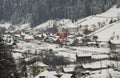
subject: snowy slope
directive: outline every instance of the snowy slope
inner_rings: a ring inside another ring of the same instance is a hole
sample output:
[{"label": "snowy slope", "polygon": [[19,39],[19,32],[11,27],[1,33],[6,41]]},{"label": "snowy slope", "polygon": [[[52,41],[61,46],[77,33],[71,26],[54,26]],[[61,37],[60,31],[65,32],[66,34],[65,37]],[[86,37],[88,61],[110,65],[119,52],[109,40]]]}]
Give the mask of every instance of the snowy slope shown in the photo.
[{"label": "snowy slope", "polygon": [[88,35],[92,36],[90,35],[94,35],[98,36],[98,41],[109,41],[110,40],[112,36],[120,36],[120,21],[117,22],[112,24],[104,27]]},{"label": "snowy slope", "polygon": [[[69,19],[67,19],[57,20],[57,23],[58,27],[62,27],[66,28],[73,27],[71,28],[76,27],[82,25],[82,26],[86,26],[87,25],[89,29],[93,30],[93,28],[100,28],[98,27],[99,23],[104,24],[104,26],[109,25],[110,20],[113,19],[117,19],[118,15],[120,16],[120,8],[116,8],[116,6],[113,6],[112,8],[105,12],[100,14],[88,16],[88,17],[81,19],[74,23],[71,23],[73,22]],[[53,26],[53,24],[54,24],[56,20],[50,20],[46,22],[37,26],[33,29],[34,31],[43,29],[43,30]]]},{"label": "snowy slope", "polygon": [[113,6],[112,8],[107,11],[103,13],[91,16],[87,17],[83,19],[78,20],[76,23],[78,26],[82,25],[83,26],[88,25],[90,30],[92,26],[93,27],[95,24],[97,26],[99,21],[100,22],[102,23],[105,22],[105,24],[108,24],[112,17],[112,19],[117,19],[117,16],[120,15],[119,12],[120,14],[120,8],[116,8],[116,6]]},{"label": "snowy slope", "polygon": [[[110,40],[113,35],[116,36],[120,36],[120,25],[119,27],[120,23],[119,21],[118,21],[111,24],[109,24],[110,20],[112,19],[116,20],[119,19],[120,15],[120,8],[116,8],[116,6],[113,6],[112,8],[107,11],[103,13],[91,16],[81,19],[76,22],[76,25],[81,26],[79,25],[84,26],[88,25],[89,30],[90,29],[94,29],[92,28],[96,27],[94,28],[98,27],[98,29],[94,32],[90,33],[89,36],[93,36],[94,35],[98,36],[98,41],[106,41]],[[104,27],[102,27],[99,29],[98,21],[99,22],[102,24],[104,23]]]},{"label": "snowy slope", "polygon": [[48,21],[41,24],[35,27],[34,30],[41,29],[45,29],[49,27],[52,27],[54,22],[54,20],[48,20]]},{"label": "snowy slope", "polygon": [[13,26],[15,27],[15,30],[13,31],[22,30],[30,30],[31,29],[31,25],[28,23],[25,24]]},{"label": "snowy slope", "polygon": [[0,24],[0,27],[8,29],[11,25],[10,23],[3,23],[5,24]]},{"label": "snowy slope", "polygon": [[35,27],[34,29],[44,29],[52,27],[54,23],[55,25],[55,22],[58,26],[67,24],[68,23],[72,21],[69,19],[63,19],[59,20],[55,21],[57,20],[48,20],[48,21],[41,24]]},{"label": "snowy slope", "polygon": [[48,21],[43,23],[39,25],[34,28],[33,29],[34,33],[36,33],[38,31],[43,30],[47,30],[45,29],[53,27],[53,24],[55,24],[59,27],[58,28],[64,27],[65,28],[72,27],[76,27],[75,24],[74,25],[70,19],[62,19],[60,20],[48,20]]},{"label": "snowy slope", "polygon": [[18,25],[13,25],[10,23],[6,22],[1,24],[0,22],[0,27],[3,28],[4,28],[8,31],[13,32],[15,32],[19,30],[21,31],[24,30],[29,30],[27,31],[31,30],[31,25],[29,23]]}]

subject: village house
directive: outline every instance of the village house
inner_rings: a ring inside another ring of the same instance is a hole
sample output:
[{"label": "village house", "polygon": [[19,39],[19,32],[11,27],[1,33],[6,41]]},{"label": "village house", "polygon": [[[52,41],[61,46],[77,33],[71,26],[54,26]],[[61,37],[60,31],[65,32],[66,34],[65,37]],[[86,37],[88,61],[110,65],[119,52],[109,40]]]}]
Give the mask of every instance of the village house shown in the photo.
[{"label": "village house", "polygon": [[17,41],[22,40],[22,38],[20,34],[14,34],[13,39],[15,40],[13,41],[19,42]]},{"label": "village house", "polygon": [[64,74],[65,73],[71,74],[75,72],[74,68],[76,67],[64,67],[63,70]]},{"label": "village house", "polygon": [[89,73],[85,71],[84,67],[80,64],[76,64],[78,65],[71,65],[64,68],[63,69],[64,73],[61,78],[63,77],[63,78],[67,75],[70,75],[67,77],[74,78],[78,77],[76,78],[81,77],[85,75],[88,75]]},{"label": "village house", "polygon": [[77,33],[79,30],[79,29],[75,24],[75,23],[70,22],[68,23],[67,23],[63,25],[60,27],[59,28],[59,32],[65,32],[71,34]]},{"label": "village house", "polygon": [[35,39],[42,40],[44,39],[44,37],[42,33],[39,33],[34,35]]},{"label": "village house", "polygon": [[76,62],[81,63],[79,64],[86,63],[90,63],[92,60],[92,54],[76,54]]},{"label": "village house", "polygon": [[20,33],[21,39],[22,40],[24,40],[26,34],[23,32]]},{"label": "village house", "polygon": [[33,42],[35,40],[33,36],[31,35],[25,35],[24,41],[25,40],[28,42]]},{"label": "village house", "polygon": [[73,23],[69,25],[67,25],[67,29],[68,33],[73,34],[80,33],[80,35],[87,34],[89,33],[89,30],[86,28],[82,28],[78,26],[74,23]]},{"label": "village house", "polygon": [[99,44],[95,42],[87,42],[87,46],[90,47],[97,47]]},{"label": "village house", "polygon": [[97,61],[99,62],[94,62],[87,64],[82,64],[83,68],[87,71],[94,71],[99,70],[106,69],[110,68],[108,67],[110,66],[104,63],[101,62],[103,61]]},{"label": "village house", "polygon": [[111,40],[111,45],[114,50],[119,49],[120,47],[120,40]]},{"label": "village house", "polygon": [[41,72],[49,70],[48,69],[48,65],[45,64],[41,62],[35,62],[34,64],[30,66],[29,70],[30,74],[33,74],[34,75],[33,71],[36,70],[34,71],[38,73],[34,73],[36,74]]},{"label": "village house", "polygon": [[80,28],[79,31],[85,34],[89,34],[91,31],[87,29],[83,28]]}]

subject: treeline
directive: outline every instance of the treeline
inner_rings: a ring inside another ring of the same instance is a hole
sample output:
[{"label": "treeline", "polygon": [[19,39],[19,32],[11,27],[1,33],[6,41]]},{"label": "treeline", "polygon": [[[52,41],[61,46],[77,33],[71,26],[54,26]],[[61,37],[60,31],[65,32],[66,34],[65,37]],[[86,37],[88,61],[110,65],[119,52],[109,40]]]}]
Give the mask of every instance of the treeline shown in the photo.
[{"label": "treeline", "polygon": [[67,18],[75,20],[91,15],[104,12],[105,11],[109,9],[113,5],[117,3],[118,8],[120,5],[120,0],[0,0],[0,19],[2,22],[7,21],[9,21],[13,23],[14,24],[26,23],[30,22],[32,26],[35,26],[50,19],[58,19]]}]

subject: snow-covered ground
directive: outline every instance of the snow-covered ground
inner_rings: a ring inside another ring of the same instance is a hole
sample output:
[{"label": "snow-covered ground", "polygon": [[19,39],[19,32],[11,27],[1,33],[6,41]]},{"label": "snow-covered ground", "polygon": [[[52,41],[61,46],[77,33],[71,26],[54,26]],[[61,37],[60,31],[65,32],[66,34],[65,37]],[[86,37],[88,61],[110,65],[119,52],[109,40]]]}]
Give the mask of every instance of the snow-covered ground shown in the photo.
[{"label": "snow-covered ground", "polygon": [[120,36],[120,25],[119,27],[120,23],[119,21],[117,22],[116,22],[110,25],[104,27],[90,34],[90,35],[94,35],[98,36],[98,41],[108,41],[113,37],[115,37]]},{"label": "snow-covered ground", "polygon": [[2,23],[4,24],[0,24],[0,27],[8,29],[11,25],[10,23]]},{"label": "snow-covered ground", "polygon": [[108,25],[110,20],[113,19],[117,19],[120,15],[120,8],[116,8],[116,6],[113,6],[112,8],[107,11],[103,13],[91,16],[78,20],[76,23],[78,26],[82,25],[83,26],[88,25],[88,28],[91,29],[92,27],[92,30],[94,26],[97,25],[98,27],[98,22],[103,23],[104,21],[106,25]]},{"label": "snow-covered ground", "polygon": [[37,44],[39,43],[39,41],[29,42],[22,41],[19,43],[17,43],[19,49],[24,50],[24,51],[29,50],[34,52],[35,50],[46,49],[53,49],[57,47],[59,45],[45,43],[44,42],[40,42],[43,44],[41,45]]},{"label": "snow-covered ground", "polygon": [[[61,55],[65,57],[69,57],[71,61],[75,61],[76,59],[76,54],[82,55],[86,54],[90,54],[91,53],[92,54],[92,58],[97,59],[108,58],[108,55],[107,54],[109,53],[109,49],[107,48],[102,48],[88,47],[69,47],[71,46],[67,47],[59,47],[59,45],[55,44],[47,43],[38,41],[31,42],[19,41],[21,42],[17,43],[18,48],[13,50],[15,51],[24,52],[28,52],[28,49],[31,53],[35,53],[37,50],[37,53],[41,52],[41,50],[47,50],[52,49],[56,54],[61,56]],[[15,56],[14,54],[15,58],[18,58],[16,56],[20,56],[18,54]],[[42,45],[37,44],[40,42],[41,44]]]},{"label": "snow-covered ground", "polygon": [[48,21],[43,23],[35,27],[34,30],[42,29],[46,29],[47,28],[52,27],[55,21],[56,20],[50,20]]},{"label": "snow-covered ground", "polygon": [[87,77],[84,78],[119,78],[120,76],[120,72],[116,71],[115,71],[112,69],[103,69],[105,70],[100,70],[92,73],[95,73],[91,75]]}]

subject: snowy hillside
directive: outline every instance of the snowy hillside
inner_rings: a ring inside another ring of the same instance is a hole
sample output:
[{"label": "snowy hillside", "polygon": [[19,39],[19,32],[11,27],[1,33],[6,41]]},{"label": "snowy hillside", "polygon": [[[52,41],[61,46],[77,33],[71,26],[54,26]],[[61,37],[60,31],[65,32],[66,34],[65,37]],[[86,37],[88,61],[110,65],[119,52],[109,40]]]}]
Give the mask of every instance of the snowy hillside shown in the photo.
[{"label": "snowy hillside", "polygon": [[93,28],[97,28],[98,29],[102,27],[102,26],[106,26],[110,24],[109,23],[111,19],[116,20],[120,17],[120,8],[116,8],[116,6],[113,6],[112,8],[103,13],[95,15],[92,15],[85,18],[81,19],[76,22],[72,23],[72,20],[68,19],[64,19],[55,21],[56,20],[50,20],[46,22],[35,27],[34,30],[42,30],[43,28],[43,30],[53,26],[53,24],[57,23],[57,26],[60,27],[68,28],[71,27],[76,27],[80,26],[80,25],[84,27],[84,26],[88,26],[88,29],[93,30],[95,29]]},{"label": "snowy hillside", "polygon": [[9,23],[2,23],[4,24],[0,24],[0,27],[3,28],[7,29],[12,25]]},{"label": "snowy hillside", "polygon": [[48,21],[41,24],[33,28],[33,32],[35,33],[39,31],[45,30],[49,28],[52,28],[54,24],[58,27],[58,29],[61,27],[67,28],[70,27],[76,27],[72,22],[72,20],[68,19],[62,19],[60,20],[48,20]]},{"label": "snowy hillside", "polygon": [[47,29],[45,28],[52,27],[53,26],[54,20],[50,20],[48,21],[43,23],[35,27],[34,30],[43,29]]},{"label": "snowy hillside", "polygon": [[120,22],[119,21],[117,22],[112,24],[104,27],[88,35],[94,35],[98,36],[98,41],[107,41],[111,39],[111,38],[117,36],[115,37],[120,36]]},{"label": "snowy hillside", "polygon": [[96,26],[98,26],[99,22],[102,24],[108,25],[110,20],[112,19],[116,19],[119,18],[120,14],[120,8],[116,8],[116,6],[113,6],[112,8],[105,12],[104,13],[91,16],[87,17],[83,19],[78,20],[76,23],[78,26],[82,25],[83,26],[88,25],[89,27],[88,28],[90,29]]}]

